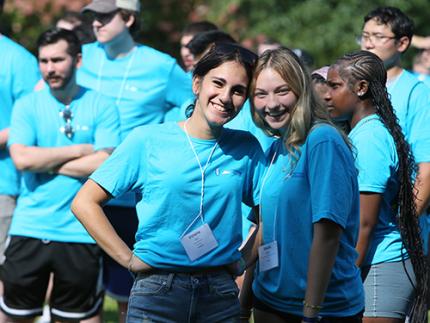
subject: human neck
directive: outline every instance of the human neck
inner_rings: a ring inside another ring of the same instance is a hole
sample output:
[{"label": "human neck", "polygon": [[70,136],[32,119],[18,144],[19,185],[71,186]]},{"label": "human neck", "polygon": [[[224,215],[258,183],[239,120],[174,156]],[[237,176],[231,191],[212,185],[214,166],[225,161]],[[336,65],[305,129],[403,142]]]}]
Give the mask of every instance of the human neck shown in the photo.
[{"label": "human neck", "polygon": [[210,126],[207,121],[200,117],[198,111],[195,111],[189,119],[185,121],[184,126],[184,130],[186,126],[187,133],[191,136],[197,138],[207,140],[215,139],[219,138],[223,128],[222,126]]},{"label": "human neck", "polygon": [[130,53],[135,47],[135,43],[133,39],[128,30],[126,30],[109,42],[104,44],[104,47],[108,57],[112,59],[123,57]]},{"label": "human neck", "polygon": [[80,87],[76,82],[74,77],[63,89],[50,89],[50,93],[59,101],[65,105],[69,105],[75,97],[76,97],[80,90]]},{"label": "human neck", "polygon": [[402,73],[403,69],[401,66],[395,66],[387,70],[387,82],[389,82],[396,78],[397,77]]},{"label": "human neck", "polygon": [[353,114],[350,122],[351,128],[351,129],[355,127],[361,120],[368,116],[376,113],[376,109],[369,98],[364,100],[359,102]]}]

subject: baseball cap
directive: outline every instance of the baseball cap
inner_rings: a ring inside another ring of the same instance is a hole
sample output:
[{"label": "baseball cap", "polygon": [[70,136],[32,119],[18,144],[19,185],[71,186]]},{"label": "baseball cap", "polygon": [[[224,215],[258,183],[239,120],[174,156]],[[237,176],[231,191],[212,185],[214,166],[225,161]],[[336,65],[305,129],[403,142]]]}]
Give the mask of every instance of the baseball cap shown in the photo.
[{"label": "baseball cap", "polygon": [[140,10],[140,0],[94,0],[82,9],[81,12],[88,11],[93,11],[99,13],[109,13],[114,11],[118,9],[124,9],[139,12]]}]

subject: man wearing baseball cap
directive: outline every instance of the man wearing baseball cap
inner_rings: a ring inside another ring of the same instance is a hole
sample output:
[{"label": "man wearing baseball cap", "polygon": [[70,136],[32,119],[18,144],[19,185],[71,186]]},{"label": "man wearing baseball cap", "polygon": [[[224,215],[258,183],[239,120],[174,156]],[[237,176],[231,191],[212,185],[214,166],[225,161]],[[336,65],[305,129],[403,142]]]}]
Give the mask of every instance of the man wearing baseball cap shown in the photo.
[{"label": "man wearing baseball cap", "polygon": [[[189,98],[193,98],[191,87],[191,79],[176,62],[173,58],[166,54],[145,45],[136,43],[132,35],[137,28],[138,16],[140,9],[140,2],[136,0],[95,0],[82,9],[82,13],[90,15],[97,41],[83,46],[83,65],[78,74],[78,83],[83,86],[94,89],[111,98],[118,107],[121,125],[121,136],[123,140],[131,130],[138,126],[164,122],[167,113],[171,116],[173,111]],[[130,194],[114,200],[105,207],[105,211],[113,225],[122,238],[131,248],[134,243],[134,238],[137,227],[137,217],[135,209],[135,196]],[[104,281],[107,294],[116,299],[119,303],[120,321],[125,319],[128,298],[133,281],[129,273],[106,255],[104,266]]]}]

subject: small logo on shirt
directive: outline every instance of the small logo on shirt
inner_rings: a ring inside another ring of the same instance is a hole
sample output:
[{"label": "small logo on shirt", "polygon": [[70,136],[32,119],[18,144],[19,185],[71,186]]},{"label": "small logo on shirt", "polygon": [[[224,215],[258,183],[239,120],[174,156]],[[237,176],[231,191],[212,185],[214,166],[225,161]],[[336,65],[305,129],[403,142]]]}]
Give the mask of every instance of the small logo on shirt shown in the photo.
[{"label": "small logo on shirt", "polygon": [[241,174],[241,172],[236,170],[222,170],[218,168],[215,171],[216,175],[219,176],[233,175],[237,175],[240,176]]}]

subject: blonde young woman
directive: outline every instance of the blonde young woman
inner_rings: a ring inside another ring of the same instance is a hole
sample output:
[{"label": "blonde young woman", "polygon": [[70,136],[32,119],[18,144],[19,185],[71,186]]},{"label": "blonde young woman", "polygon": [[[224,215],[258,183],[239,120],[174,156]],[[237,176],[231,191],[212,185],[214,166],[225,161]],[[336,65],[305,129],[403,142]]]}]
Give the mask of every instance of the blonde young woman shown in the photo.
[{"label": "blonde young woman", "polygon": [[359,223],[359,196],[356,171],[351,151],[344,137],[329,121],[325,111],[313,90],[310,77],[296,55],[289,49],[281,48],[265,52],[258,60],[251,89],[253,114],[255,122],[268,133],[279,138],[268,151],[268,163],[263,181],[261,195],[262,245],[259,249],[259,258],[254,275],[253,289],[254,297],[254,322],[360,322],[364,305],[362,284],[359,271],[355,264],[357,254],[355,250]]}]

